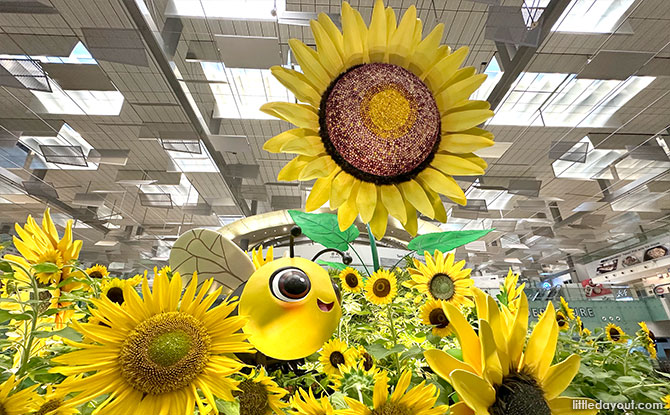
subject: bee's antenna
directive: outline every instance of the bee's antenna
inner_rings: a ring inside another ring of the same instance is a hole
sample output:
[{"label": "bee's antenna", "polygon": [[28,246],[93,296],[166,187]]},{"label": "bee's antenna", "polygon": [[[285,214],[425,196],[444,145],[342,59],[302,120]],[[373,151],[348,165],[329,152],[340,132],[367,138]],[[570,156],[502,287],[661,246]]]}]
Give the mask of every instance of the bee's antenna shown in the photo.
[{"label": "bee's antenna", "polygon": [[300,227],[298,226],[293,226],[290,232],[290,247],[289,253],[290,251],[290,257],[293,258],[294,256],[294,238],[300,236],[302,232]]},{"label": "bee's antenna", "polygon": [[327,248],[318,252],[312,259],[313,263],[320,256],[328,252],[334,252],[338,254],[342,257],[342,262],[346,265],[348,265],[352,263],[352,259],[351,255],[347,252],[344,252],[340,250],[332,248]]}]

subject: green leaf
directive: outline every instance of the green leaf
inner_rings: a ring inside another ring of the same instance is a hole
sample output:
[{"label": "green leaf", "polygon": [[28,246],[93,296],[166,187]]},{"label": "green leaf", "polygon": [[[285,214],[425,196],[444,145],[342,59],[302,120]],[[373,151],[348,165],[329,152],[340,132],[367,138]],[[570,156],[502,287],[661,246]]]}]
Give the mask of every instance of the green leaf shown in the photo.
[{"label": "green leaf", "polygon": [[11,265],[7,262],[5,261],[1,261],[0,264],[0,271],[7,273],[9,273],[13,272]]},{"label": "green leaf", "polygon": [[37,264],[32,266],[31,268],[37,273],[54,273],[60,271],[60,268],[56,265],[52,263],[44,262],[46,263]]},{"label": "green leaf", "polygon": [[4,310],[0,310],[0,322],[4,322],[13,319],[18,321],[29,320],[33,317],[30,314],[26,313],[18,313]]},{"label": "green leaf", "polygon": [[460,349],[452,348],[454,349],[450,349],[446,350],[446,353],[457,359],[461,361],[463,361],[463,354],[461,349]]},{"label": "green leaf", "polygon": [[486,235],[496,229],[488,229],[484,230],[449,231],[436,233],[431,233],[418,236],[410,241],[407,248],[418,252],[427,251],[432,253],[435,249],[443,252],[447,252],[476,240]]},{"label": "green leaf", "polygon": [[397,345],[390,349],[388,349],[381,344],[373,343],[366,347],[366,349],[371,356],[377,360],[381,360],[390,355],[394,353],[399,353],[405,351],[406,347],[400,344]]},{"label": "green leaf", "polygon": [[339,228],[336,214],[324,213],[315,214],[302,212],[297,210],[288,210],[295,224],[299,226],[304,234],[313,241],[319,243],[328,248],[333,248],[345,251],[349,248],[349,243],[354,241],[359,235],[359,229],[354,225],[352,225],[342,233]]},{"label": "green leaf", "polygon": [[402,361],[409,358],[415,358],[420,356],[423,354],[423,350],[420,346],[414,345],[409,349],[403,352],[400,356],[400,360]]},{"label": "green leaf", "polygon": [[216,405],[217,403],[217,408],[219,412],[225,415],[240,415],[240,405],[238,402],[234,402],[219,400],[217,398]]},{"label": "green leaf", "polygon": [[319,264],[328,266],[328,267],[339,270],[343,270],[347,268],[347,265],[346,265],[342,263],[332,262],[320,260],[315,261]]}]

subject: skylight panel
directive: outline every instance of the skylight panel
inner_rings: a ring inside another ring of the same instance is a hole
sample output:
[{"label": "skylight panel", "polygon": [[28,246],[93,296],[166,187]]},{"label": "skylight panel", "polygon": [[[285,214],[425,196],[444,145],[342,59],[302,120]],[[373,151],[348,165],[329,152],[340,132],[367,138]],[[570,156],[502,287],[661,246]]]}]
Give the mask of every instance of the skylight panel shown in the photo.
[{"label": "skylight panel", "polygon": [[501,69],[497,60],[494,56],[488,64],[484,72],[487,76],[487,78],[484,82],[481,87],[476,90],[470,98],[472,100],[486,100],[490,94],[502,77],[503,73],[502,69]]},{"label": "skylight panel", "polygon": [[592,180],[599,179],[614,180],[614,176],[609,168],[611,164],[625,154],[626,150],[610,150],[594,149],[593,144],[587,135],[571,148],[568,152],[578,151],[585,142],[588,146],[586,160],[584,163],[562,160],[556,160],[551,164],[556,178],[563,178],[585,180]]},{"label": "skylight panel", "polygon": [[54,80],[50,80],[52,85],[52,92],[31,91],[37,98],[44,107],[47,113],[51,114],[117,116],[120,114],[124,102],[124,98],[120,91],[65,90],[61,89]]},{"label": "skylight panel", "polygon": [[228,0],[224,1],[218,0],[170,0],[165,14],[169,15],[196,18],[207,18],[251,20],[276,20],[277,13],[272,11],[276,9],[280,10],[284,10],[285,6],[285,1],[281,0]]},{"label": "skylight panel", "polygon": [[98,163],[87,162],[87,166],[66,165],[62,164],[49,163],[42,155],[42,151],[40,146],[80,146],[82,155],[87,155],[93,148],[81,135],[67,124],[63,124],[56,137],[22,136],[18,141],[35,153],[30,169],[50,169],[73,170],[98,170]]},{"label": "skylight panel", "polygon": [[166,194],[170,194],[171,204],[177,206],[192,205],[197,204],[199,198],[199,194],[189,181],[185,174],[181,174],[180,185],[140,185],[139,187],[141,192],[148,195]]},{"label": "skylight panel", "polygon": [[179,170],[184,173],[193,173],[197,172],[202,173],[218,173],[219,170],[210,155],[205,146],[200,143],[201,152],[199,153],[166,150],[166,152]]},{"label": "skylight panel", "polygon": [[[623,16],[635,0],[572,0],[551,30],[555,32],[565,32],[593,34],[598,33],[611,33],[616,31]],[[539,20],[550,0],[524,0],[521,11],[527,27],[532,28]]]}]

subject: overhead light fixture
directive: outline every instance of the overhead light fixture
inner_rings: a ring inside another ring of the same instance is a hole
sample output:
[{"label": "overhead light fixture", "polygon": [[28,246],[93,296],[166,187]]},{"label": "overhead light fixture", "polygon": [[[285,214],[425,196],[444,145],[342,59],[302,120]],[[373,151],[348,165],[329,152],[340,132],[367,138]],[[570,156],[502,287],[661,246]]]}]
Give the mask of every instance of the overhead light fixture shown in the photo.
[{"label": "overhead light fixture", "polygon": [[106,247],[114,247],[120,244],[118,240],[101,240],[94,243],[95,246]]}]

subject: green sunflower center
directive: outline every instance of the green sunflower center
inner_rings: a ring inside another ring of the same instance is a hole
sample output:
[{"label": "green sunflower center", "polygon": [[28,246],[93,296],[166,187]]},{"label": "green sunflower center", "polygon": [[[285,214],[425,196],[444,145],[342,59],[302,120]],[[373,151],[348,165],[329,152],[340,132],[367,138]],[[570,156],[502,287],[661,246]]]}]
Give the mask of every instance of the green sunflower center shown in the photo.
[{"label": "green sunflower center", "polygon": [[413,415],[409,409],[403,405],[397,403],[391,402],[387,402],[380,407],[372,411],[372,415]]},{"label": "green sunflower center", "polygon": [[107,291],[106,295],[109,300],[120,305],[124,303],[124,298],[123,289],[119,287],[112,287]]},{"label": "green sunflower center", "polygon": [[[49,413],[59,408],[63,404],[63,400],[61,399],[51,399],[44,403],[37,412],[34,413],[34,415],[44,415]],[[0,411],[0,414],[4,414],[4,412]]]},{"label": "green sunflower center", "polygon": [[373,293],[378,297],[384,297],[388,296],[391,291],[391,285],[390,281],[384,278],[380,278],[374,282],[373,289]]},{"label": "green sunflower center", "polygon": [[434,298],[442,300],[448,300],[452,298],[455,292],[455,286],[453,280],[447,274],[438,273],[432,277],[429,288],[431,293]]},{"label": "green sunflower center", "polygon": [[233,392],[234,395],[238,397],[240,404],[240,415],[265,415],[268,411],[269,407],[267,390],[265,386],[257,382],[253,382],[252,380],[246,380],[238,385],[239,391]]},{"label": "green sunflower center", "polygon": [[119,357],[122,377],[135,389],[147,394],[156,395],[166,393],[186,387],[201,373],[208,363],[211,340],[202,323],[191,315],[179,312],[167,312],[153,316],[139,324],[124,342]]},{"label": "green sunflower center", "polygon": [[532,376],[522,373],[511,373],[503,379],[502,385],[495,385],[496,395],[496,399],[493,405],[488,408],[490,415],[551,415],[551,410],[544,396],[544,392],[536,381]]},{"label": "green sunflower center", "polygon": [[609,331],[609,334],[612,340],[616,342],[620,340],[621,336],[619,331],[615,328],[611,328]]},{"label": "green sunflower center", "polygon": [[345,363],[345,358],[343,354],[339,351],[335,351],[330,354],[329,360],[332,366],[337,367]]},{"label": "green sunflower center", "polygon": [[445,314],[443,310],[436,308],[430,312],[429,316],[429,320],[431,324],[436,326],[438,328],[445,328],[449,325],[449,321]]},{"label": "green sunflower center", "polygon": [[345,283],[351,288],[355,288],[359,285],[359,281],[356,275],[352,273],[350,273],[345,276]]}]

